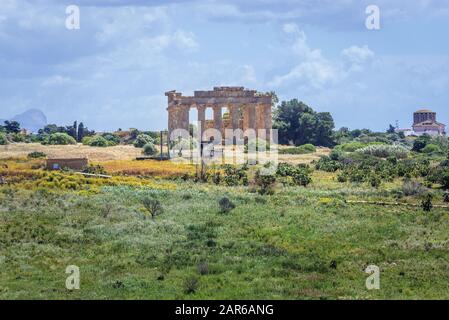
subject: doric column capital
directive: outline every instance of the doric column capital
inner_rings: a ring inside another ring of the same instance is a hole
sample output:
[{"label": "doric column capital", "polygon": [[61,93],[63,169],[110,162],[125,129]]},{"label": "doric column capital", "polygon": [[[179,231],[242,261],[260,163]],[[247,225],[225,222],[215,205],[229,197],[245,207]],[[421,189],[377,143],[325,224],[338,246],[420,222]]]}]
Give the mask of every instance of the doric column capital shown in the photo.
[{"label": "doric column capital", "polygon": [[235,111],[239,109],[240,107],[239,105],[235,104],[231,103],[233,104],[228,104],[227,106],[230,111]]},{"label": "doric column capital", "polygon": [[198,111],[201,112],[205,111],[206,109],[206,105],[204,104],[200,104],[196,105]]}]

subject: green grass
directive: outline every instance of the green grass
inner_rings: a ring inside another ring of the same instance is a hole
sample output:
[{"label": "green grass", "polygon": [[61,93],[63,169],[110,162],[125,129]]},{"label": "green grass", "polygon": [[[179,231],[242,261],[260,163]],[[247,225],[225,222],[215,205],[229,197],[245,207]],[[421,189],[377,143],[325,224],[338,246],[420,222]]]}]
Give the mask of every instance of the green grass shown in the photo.
[{"label": "green grass", "polygon": [[297,147],[293,147],[281,149],[279,150],[279,154],[289,154],[293,155],[304,154],[308,154],[315,153],[317,150],[315,146],[311,144],[306,144]]},{"label": "green grass", "polygon": [[[269,299],[449,299],[449,213],[440,208],[426,214],[419,208],[349,205],[344,202],[345,198],[368,199],[385,197],[385,191],[377,191],[362,185],[348,185],[335,190],[330,182],[314,181],[310,188],[280,187],[274,196],[260,196],[243,187],[228,188],[202,184],[180,183],[177,190],[154,190],[147,188],[107,187],[99,194],[85,196],[70,192],[57,194],[0,188],[0,299]],[[142,213],[141,197],[157,198],[164,206],[164,213],[153,220]],[[366,290],[364,269],[371,264],[379,265],[381,272],[381,290]],[[69,291],[65,287],[67,265],[78,265],[81,275],[81,290]],[[228,214],[220,213],[218,202],[225,194],[237,207]]]}]

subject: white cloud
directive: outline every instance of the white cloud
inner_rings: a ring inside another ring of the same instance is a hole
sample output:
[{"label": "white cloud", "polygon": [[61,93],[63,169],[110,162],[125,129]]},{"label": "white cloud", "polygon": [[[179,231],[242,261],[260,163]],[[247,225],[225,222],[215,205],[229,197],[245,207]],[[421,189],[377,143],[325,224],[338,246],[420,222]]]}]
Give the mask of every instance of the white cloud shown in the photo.
[{"label": "white cloud", "polygon": [[350,62],[359,64],[371,59],[375,56],[374,52],[366,45],[362,47],[359,47],[354,45],[350,47],[345,49],[341,52],[342,56],[350,61]]},{"label": "white cloud", "polygon": [[294,23],[287,23],[283,25],[283,31],[288,34],[298,34],[300,31],[298,25]]},{"label": "white cloud", "polygon": [[305,32],[301,30],[295,23],[287,23],[282,26],[283,32],[290,37],[292,43],[290,48],[295,60],[300,62],[292,67],[289,72],[282,75],[275,76],[269,84],[278,87],[285,85],[292,85],[307,91],[317,89],[321,89],[325,86],[333,85],[351,76],[351,74],[362,70],[365,63],[373,59],[375,55],[373,51],[367,46],[358,46],[354,45],[348,48],[343,49],[341,53],[343,60],[328,60],[322,53],[320,49],[314,49],[309,46]]},{"label": "white cloud", "polygon": [[293,23],[283,24],[283,30],[286,34],[294,36],[294,41],[291,47],[292,52],[295,54],[295,58],[301,62],[294,67],[287,73],[283,75],[276,76],[270,84],[271,85],[278,87],[287,83],[296,82],[305,82],[305,86],[320,87],[329,82],[335,81],[338,77],[339,69],[323,56],[320,50],[310,48],[307,42],[307,38],[304,32],[300,30],[296,24]]},{"label": "white cloud", "polygon": [[199,45],[193,32],[187,32],[182,30],[178,30],[173,34],[172,39],[172,41],[181,48],[193,51],[197,50],[199,47]]},{"label": "white cloud", "polygon": [[68,77],[66,77],[59,75],[54,75],[56,76],[49,77],[43,80],[42,85],[44,87],[53,87],[63,85],[68,83],[72,80]]}]

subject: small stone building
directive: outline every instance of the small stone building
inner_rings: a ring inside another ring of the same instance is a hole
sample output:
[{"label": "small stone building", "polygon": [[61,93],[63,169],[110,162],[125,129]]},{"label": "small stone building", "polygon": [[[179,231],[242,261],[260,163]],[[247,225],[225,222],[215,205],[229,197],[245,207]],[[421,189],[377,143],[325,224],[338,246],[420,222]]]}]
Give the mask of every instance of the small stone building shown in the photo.
[{"label": "small stone building", "polygon": [[88,165],[88,159],[86,158],[67,158],[65,159],[47,159],[46,164],[46,169],[51,170],[55,170],[68,169],[76,171],[81,171],[85,169]]},{"label": "small stone building", "polygon": [[444,124],[437,122],[436,112],[430,110],[424,109],[426,110],[419,110],[414,113],[414,119],[413,130],[414,134],[418,136],[426,134],[433,136],[442,136],[446,135],[446,127]]}]

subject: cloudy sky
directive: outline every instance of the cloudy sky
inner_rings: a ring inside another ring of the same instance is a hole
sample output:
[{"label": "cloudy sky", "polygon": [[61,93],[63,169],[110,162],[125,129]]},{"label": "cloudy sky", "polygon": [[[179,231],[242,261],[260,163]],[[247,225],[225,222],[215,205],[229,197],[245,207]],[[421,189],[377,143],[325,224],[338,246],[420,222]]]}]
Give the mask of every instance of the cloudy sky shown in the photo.
[{"label": "cloudy sky", "polygon": [[[411,126],[412,111],[425,107],[438,111],[440,120],[449,124],[449,40],[449,0],[200,0],[196,1],[130,0],[0,0],[0,118],[7,118],[31,108],[39,108],[45,112],[50,123],[66,124],[78,120],[97,130],[136,127],[142,129],[162,129],[167,127],[165,91],[176,89],[187,94],[221,85],[247,87],[261,91],[275,91],[281,99],[298,98],[319,111],[331,111],[338,127],[382,129],[398,120],[401,127]],[[380,8],[381,30],[369,30],[365,27],[366,7],[374,3]],[[65,28],[66,7],[72,3],[80,7],[80,30],[69,30]]]}]

